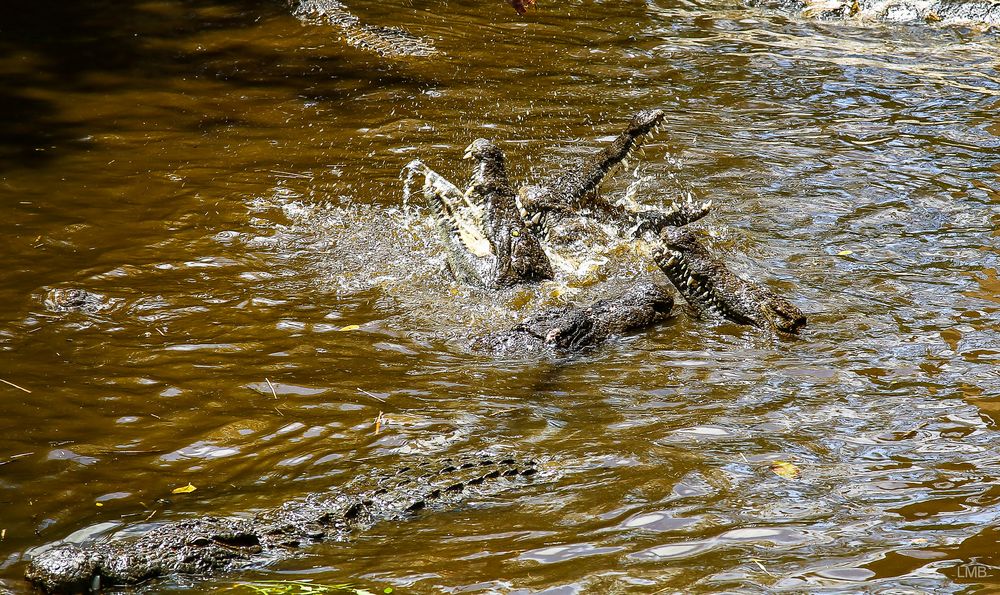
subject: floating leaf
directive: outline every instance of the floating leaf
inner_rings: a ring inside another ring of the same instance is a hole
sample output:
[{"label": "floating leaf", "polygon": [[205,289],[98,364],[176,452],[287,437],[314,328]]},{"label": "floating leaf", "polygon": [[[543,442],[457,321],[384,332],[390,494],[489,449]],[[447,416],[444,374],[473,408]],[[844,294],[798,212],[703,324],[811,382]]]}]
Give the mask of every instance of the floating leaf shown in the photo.
[{"label": "floating leaf", "polygon": [[801,471],[797,466],[792,463],[784,461],[773,461],[769,466],[770,470],[777,475],[786,479],[798,479],[801,475]]},{"label": "floating leaf", "polygon": [[348,325],[343,327],[338,330],[340,331],[350,331],[359,330],[360,326],[356,324],[352,324],[354,325]]},{"label": "floating leaf", "polygon": [[847,256],[853,254],[853,250],[842,250],[837,253],[838,256]]},{"label": "floating leaf", "polygon": [[198,489],[189,482],[189,484],[185,486],[173,489],[171,493],[173,494],[177,494],[190,493]]}]

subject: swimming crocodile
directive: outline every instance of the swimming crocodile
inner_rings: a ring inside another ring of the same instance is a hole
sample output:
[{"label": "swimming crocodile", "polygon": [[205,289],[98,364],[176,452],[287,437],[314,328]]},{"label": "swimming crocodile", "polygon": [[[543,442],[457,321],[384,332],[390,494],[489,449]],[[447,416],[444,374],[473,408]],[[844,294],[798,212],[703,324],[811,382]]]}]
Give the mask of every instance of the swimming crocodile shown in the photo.
[{"label": "swimming crocodile", "polygon": [[702,315],[722,318],[741,324],[746,324],[790,334],[797,333],[806,323],[806,318],[798,308],[759,283],[743,279],[730,271],[722,261],[712,255],[699,241],[694,232],[687,228],[667,227],[660,231],[653,260],[689,304]]},{"label": "swimming crocodile", "polygon": [[364,23],[343,4],[337,0],[290,0],[293,6],[293,14],[302,21],[306,23],[325,24],[334,26],[339,30],[341,39],[350,46],[376,53],[384,57],[395,57],[410,56],[421,57],[434,55],[437,51],[430,39],[413,35],[401,28],[372,25]]},{"label": "swimming crocodile", "polygon": [[58,312],[74,312],[95,313],[110,306],[110,300],[104,296],[81,288],[54,288],[47,292],[44,299],[45,306],[49,309]]},{"label": "swimming crocodile", "polygon": [[[341,39],[350,46],[363,50],[373,52],[385,57],[425,57],[438,53],[431,39],[414,35],[402,28],[373,25],[364,23],[341,2],[337,0],[289,0],[295,16],[305,23],[327,25],[332,25],[339,30]],[[506,0],[518,14],[523,15],[534,4],[534,0]]]},{"label": "swimming crocodile", "polygon": [[26,569],[26,579],[46,592],[82,592],[110,585],[130,585],[173,574],[204,575],[265,564],[294,556],[311,544],[322,541],[343,541],[380,523],[410,520],[419,509],[443,510],[512,488],[540,471],[535,460],[484,453],[475,453],[459,457],[417,461],[388,473],[375,471],[349,481],[340,491],[303,497],[250,518],[223,518],[206,516],[164,524],[140,536],[88,545],[59,544],[34,557]]},{"label": "swimming crocodile", "polygon": [[801,12],[804,16],[823,19],[837,19],[856,22],[922,23],[983,29],[1000,28],[1000,3],[996,0],[744,0],[750,6]]},{"label": "swimming crocodile", "polygon": [[510,330],[481,337],[473,342],[473,348],[501,355],[520,355],[546,352],[560,354],[576,352],[598,345],[613,336],[650,327],[670,317],[674,301],[670,291],[659,285],[647,282],[637,284],[616,297],[597,301],[585,308],[575,306],[547,309],[526,319]]}]

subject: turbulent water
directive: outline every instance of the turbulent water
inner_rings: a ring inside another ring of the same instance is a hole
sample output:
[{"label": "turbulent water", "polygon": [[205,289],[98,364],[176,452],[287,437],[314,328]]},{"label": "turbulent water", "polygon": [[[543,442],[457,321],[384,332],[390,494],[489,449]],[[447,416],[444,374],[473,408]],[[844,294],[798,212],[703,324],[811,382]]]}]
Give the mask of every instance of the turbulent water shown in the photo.
[{"label": "turbulent water", "polygon": [[[1000,43],[995,35],[926,27],[853,27],[742,8],[734,3],[542,1],[524,18],[501,1],[350,2],[358,19],[432,39],[437,55],[387,59],[343,44],[336,29],[299,23],[283,2],[159,1],[11,5],[0,22],[0,196],[3,200],[0,305],[0,586],[21,593],[24,563],[40,546],[66,538],[80,543],[199,514],[245,514],[305,493],[335,487],[363,468],[390,467],[409,452],[451,454],[496,444],[549,459],[559,477],[455,510],[379,527],[349,543],[321,545],[278,565],[206,580],[177,578],[150,583],[142,592],[211,591],[249,580],[304,580],[407,593],[966,593],[1000,588],[1000,338],[997,334],[1000,305]],[[517,183],[542,181],[608,142],[635,110],[665,109],[668,127],[604,192],[659,206],[687,194],[714,201],[715,212],[696,226],[737,273],[762,280],[807,312],[809,325],[798,340],[775,339],[750,328],[695,320],[682,305],[668,324],[571,359],[497,359],[469,350],[469,339],[549,305],[593,300],[639,278],[666,281],[638,246],[593,229],[586,245],[563,247],[577,269],[539,286],[489,293],[453,283],[418,191],[404,200],[403,166],[416,157],[461,186],[470,174],[462,149],[477,136],[493,138],[505,149]],[[105,298],[96,312],[62,312],[45,303],[47,291],[82,287]],[[776,460],[795,464],[802,477],[783,479],[769,469]]]}]

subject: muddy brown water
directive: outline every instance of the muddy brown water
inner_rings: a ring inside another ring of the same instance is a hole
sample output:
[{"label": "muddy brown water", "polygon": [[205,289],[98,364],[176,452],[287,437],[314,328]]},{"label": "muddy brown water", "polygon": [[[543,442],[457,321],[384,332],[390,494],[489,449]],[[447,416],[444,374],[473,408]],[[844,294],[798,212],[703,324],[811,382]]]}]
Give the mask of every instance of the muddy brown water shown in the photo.
[{"label": "muddy brown water", "polygon": [[[141,592],[214,591],[245,580],[310,580],[406,593],[819,593],[962,593],[1000,589],[1000,337],[1000,238],[1000,46],[996,37],[961,31],[814,23],[719,2],[545,2],[524,18],[499,1],[354,2],[359,17],[433,38],[441,53],[433,58],[387,60],[341,45],[329,28],[300,25],[281,2],[158,1],[28,4],[8,7],[0,21],[0,195],[3,201],[0,302],[0,378],[32,392],[0,383],[0,584],[18,593],[30,553],[57,539],[93,540],[199,514],[240,514],[340,484],[360,469],[391,466],[410,451],[440,456],[497,445],[543,458],[561,475],[450,512],[428,513],[269,567],[203,580],[177,578],[150,583]],[[478,135],[501,142],[517,180],[539,179],[606,143],[634,110],[658,106],[668,111],[666,129],[606,192],[660,205],[686,192],[715,202],[716,212],[699,226],[737,272],[765,279],[808,313],[810,325],[798,340],[774,340],[750,328],[696,321],[681,308],[673,322],[569,360],[493,358],[468,351],[467,338],[553,302],[593,299],[634,278],[663,278],[625,244],[610,245],[585,277],[493,295],[462,288],[442,274],[443,256],[418,200],[405,200],[399,169],[417,156],[458,183],[468,174],[461,150]],[[100,293],[108,306],[96,313],[56,312],[43,303],[47,290],[76,287]],[[782,479],[767,468],[776,459],[801,467],[800,480]],[[190,482],[197,492],[170,494]]]}]

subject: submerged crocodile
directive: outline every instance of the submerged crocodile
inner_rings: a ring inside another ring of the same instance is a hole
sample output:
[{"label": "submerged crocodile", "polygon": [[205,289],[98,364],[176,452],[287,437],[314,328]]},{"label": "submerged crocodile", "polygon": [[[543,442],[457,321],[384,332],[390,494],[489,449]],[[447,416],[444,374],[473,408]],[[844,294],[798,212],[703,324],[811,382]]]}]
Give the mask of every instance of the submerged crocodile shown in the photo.
[{"label": "submerged crocodile", "polygon": [[722,261],[712,255],[698,240],[693,231],[685,228],[667,227],[659,232],[659,243],[653,257],[655,262],[690,305],[702,315],[719,317],[741,324],[746,324],[791,334],[797,333],[806,323],[806,318],[798,308],[759,283],[743,279],[730,271]]},{"label": "submerged crocodile", "polygon": [[91,292],[87,290],[78,288],[54,288],[47,292],[44,299],[45,306],[49,309],[58,312],[73,312],[95,313],[108,307],[111,303],[105,296]]},{"label": "submerged crocodile", "polygon": [[[340,0],[289,0],[293,10],[293,14],[303,22],[334,26],[339,30],[341,39],[350,46],[363,50],[373,52],[385,57],[425,57],[438,53],[431,39],[414,35],[402,28],[373,25],[364,23],[356,16]],[[534,4],[534,0],[506,0],[521,16]]]},{"label": "submerged crocodile", "polygon": [[342,541],[381,522],[397,522],[411,518],[419,509],[451,509],[461,503],[512,488],[538,472],[538,465],[532,460],[479,453],[414,463],[390,473],[374,472],[350,481],[336,493],[319,494],[291,501],[280,507],[249,518],[221,518],[208,516],[164,524],[141,536],[85,546],[60,544],[39,554],[28,565],[25,578],[46,592],[80,592],[99,589],[103,585],[130,585],[172,574],[203,575],[265,564],[297,555],[304,548],[319,541]]},{"label": "submerged crocodile", "polygon": [[547,309],[526,319],[508,331],[488,335],[473,341],[473,347],[502,355],[554,352],[560,354],[575,352],[598,345],[613,336],[644,329],[663,321],[670,316],[674,301],[670,292],[662,286],[647,282],[637,284],[614,298],[597,301],[585,308],[575,306]]},{"label": "submerged crocodile", "polygon": [[1000,28],[1000,1],[994,0],[745,0],[749,6],[800,12],[805,16],[823,19],[836,19],[859,22],[924,23],[985,29]]},{"label": "submerged crocodile", "polygon": [[421,57],[434,55],[437,51],[430,39],[416,36],[400,28],[379,26],[362,23],[360,19],[349,11],[345,5],[337,0],[291,0],[294,15],[304,22],[331,25],[337,28],[343,41],[352,47],[376,53],[384,57],[393,57],[410,56]]}]

